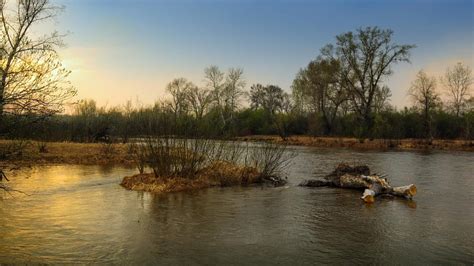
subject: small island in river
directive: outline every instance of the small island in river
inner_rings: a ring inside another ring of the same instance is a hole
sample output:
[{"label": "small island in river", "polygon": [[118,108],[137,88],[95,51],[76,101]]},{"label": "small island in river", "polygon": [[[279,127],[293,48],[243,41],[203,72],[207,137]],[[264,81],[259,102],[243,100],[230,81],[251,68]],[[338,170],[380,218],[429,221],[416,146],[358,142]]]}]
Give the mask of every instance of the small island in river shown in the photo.
[{"label": "small island in river", "polygon": [[202,189],[212,187],[222,187],[240,185],[246,186],[251,185],[266,184],[274,186],[284,185],[287,182],[283,179],[275,177],[271,178],[263,176],[256,168],[240,166],[227,162],[217,162],[212,165],[205,168],[197,172],[193,178],[189,178],[177,176],[164,177],[156,176],[152,173],[148,173],[138,174],[131,176],[124,177],[121,184],[124,188],[132,190],[158,193],[175,192]]}]

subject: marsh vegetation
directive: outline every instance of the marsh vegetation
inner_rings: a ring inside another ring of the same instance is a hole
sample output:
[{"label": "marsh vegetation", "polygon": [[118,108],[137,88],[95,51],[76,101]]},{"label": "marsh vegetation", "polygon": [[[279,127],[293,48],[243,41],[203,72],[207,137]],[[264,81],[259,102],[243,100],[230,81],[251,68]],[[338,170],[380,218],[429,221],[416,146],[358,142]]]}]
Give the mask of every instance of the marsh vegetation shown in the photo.
[{"label": "marsh vegetation", "polygon": [[[165,137],[158,138],[148,138],[142,143],[132,144],[131,149],[139,174],[133,176],[125,177],[121,185],[128,189],[161,192],[180,191],[215,186],[266,184],[273,186],[280,186],[286,184],[286,178],[284,169],[288,166],[294,154],[286,152],[286,147],[281,145],[268,143],[259,145],[251,145],[240,142],[233,142],[204,139],[180,139]],[[148,168],[150,173],[144,173]]]}]

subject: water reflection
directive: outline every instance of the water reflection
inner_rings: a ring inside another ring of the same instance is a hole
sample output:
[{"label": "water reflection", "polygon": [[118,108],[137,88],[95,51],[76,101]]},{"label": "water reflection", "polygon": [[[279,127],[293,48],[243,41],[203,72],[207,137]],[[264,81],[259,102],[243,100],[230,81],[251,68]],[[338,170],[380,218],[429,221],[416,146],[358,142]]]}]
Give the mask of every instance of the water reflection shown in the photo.
[{"label": "water reflection", "polygon": [[[474,198],[473,155],[469,153],[362,152],[342,149],[315,149],[295,147],[298,156],[289,170],[289,186],[277,189],[247,188],[217,188],[185,193],[176,193],[164,195],[127,191],[117,185],[122,177],[134,173],[134,169],[88,166],[49,166],[25,170],[12,177],[11,186],[33,195],[0,201],[0,251],[0,262],[21,263],[105,263],[216,264],[284,264],[345,263],[349,262],[385,264],[396,261],[400,263],[469,263],[473,261],[474,208],[472,204]],[[412,201],[397,199],[380,200],[368,205],[359,200],[360,191],[325,188],[309,189],[295,186],[304,179],[322,176],[343,160],[368,162],[375,171],[388,174],[393,185],[416,183],[419,189],[417,197]]]}]

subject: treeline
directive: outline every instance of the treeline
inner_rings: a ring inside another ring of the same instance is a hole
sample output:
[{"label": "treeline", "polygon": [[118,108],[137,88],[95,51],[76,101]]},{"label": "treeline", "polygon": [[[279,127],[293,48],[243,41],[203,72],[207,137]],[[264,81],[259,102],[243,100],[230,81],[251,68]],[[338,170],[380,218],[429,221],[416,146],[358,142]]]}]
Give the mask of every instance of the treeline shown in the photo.
[{"label": "treeline", "polygon": [[[412,107],[399,110],[389,105],[391,91],[384,83],[392,73],[392,65],[401,62],[408,62],[413,45],[399,45],[392,41],[393,31],[370,27],[338,35],[334,44],[329,44],[322,48],[320,54],[298,73],[293,82],[291,95],[276,85],[253,84],[247,91],[242,68],[232,68],[224,72],[214,65],[205,69],[203,86],[198,86],[184,78],[176,78],[165,87],[169,97],[150,106],[134,105],[129,101],[124,105],[110,108],[98,107],[93,100],[83,100],[76,104],[72,115],[56,115],[45,117],[24,114],[4,116],[4,132],[12,138],[25,138],[92,142],[109,140],[113,138],[125,142],[132,138],[154,135],[170,135],[191,138],[201,137],[210,138],[227,138],[238,136],[264,134],[279,134],[283,139],[291,135],[304,134],[318,136],[334,136],[393,139],[412,138],[473,139],[474,131],[473,99],[470,92],[473,81],[471,68],[460,64],[449,67],[443,77],[431,77],[421,70],[407,92],[412,103]],[[447,95],[443,102],[441,94]],[[40,119],[42,123],[31,123]]]},{"label": "treeline", "polygon": [[[328,134],[324,119],[321,114],[292,112],[288,113],[279,113],[272,119],[268,112],[262,109],[244,108],[234,112],[235,119],[226,129],[220,119],[219,113],[215,110],[210,111],[199,119],[192,115],[183,116],[175,121],[175,114],[161,104],[150,107],[133,108],[129,111],[123,108],[97,108],[94,101],[89,100],[79,103],[83,112],[72,115],[59,115],[46,118],[40,123],[32,122],[30,117],[9,119],[4,121],[14,126],[9,135],[10,138],[21,138],[54,141],[66,141],[91,142],[112,140],[126,142],[131,138],[137,138],[149,135],[178,135],[187,137],[228,138],[236,136],[255,135],[273,135],[277,134],[283,137],[291,135],[337,136],[365,138],[359,119],[356,114],[352,113],[337,117],[333,122],[331,134]],[[424,118],[417,108],[406,108],[399,110],[388,108],[378,112],[375,116],[373,130],[370,137],[386,139],[419,138],[425,138]],[[474,139],[474,112],[470,111],[461,116],[442,109],[438,109],[432,113],[432,137],[443,139]],[[280,127],[274,120],[278,120],[285,128]]]}]

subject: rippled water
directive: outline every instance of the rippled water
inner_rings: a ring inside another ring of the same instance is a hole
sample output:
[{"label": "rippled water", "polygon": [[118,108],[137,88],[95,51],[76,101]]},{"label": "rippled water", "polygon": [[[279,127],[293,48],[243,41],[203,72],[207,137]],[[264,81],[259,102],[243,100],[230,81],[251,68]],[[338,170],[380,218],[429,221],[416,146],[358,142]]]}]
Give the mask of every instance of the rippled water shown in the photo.
[{"label": "rippled water", "polygon": [[[125,190],[118,185],[123,176],[135,173],[133,169],[87,166],[45,166],[19,172],[8,185],[32,195],[0,200],[0,262],[86,263],[235,264],[254,264],[375,263],[379,264],[460,263],[473,264],[474,257],[474,154],[459,152],[359,152],[351,150],[295,147],[297,156],[288,171],[289,185],[283,188],[213,188],[190,193],[175,193],[162,196]],[[359,200],[360,191],[325,188],[304,188],[296,186],[301,180],[321,176],[328,172],[340,161],[360,161],[369,163],[374,171],[388,174],[392,185],[415,183],[419,189],[415,201],[379,199],[375,204],[367,205]]]}]

